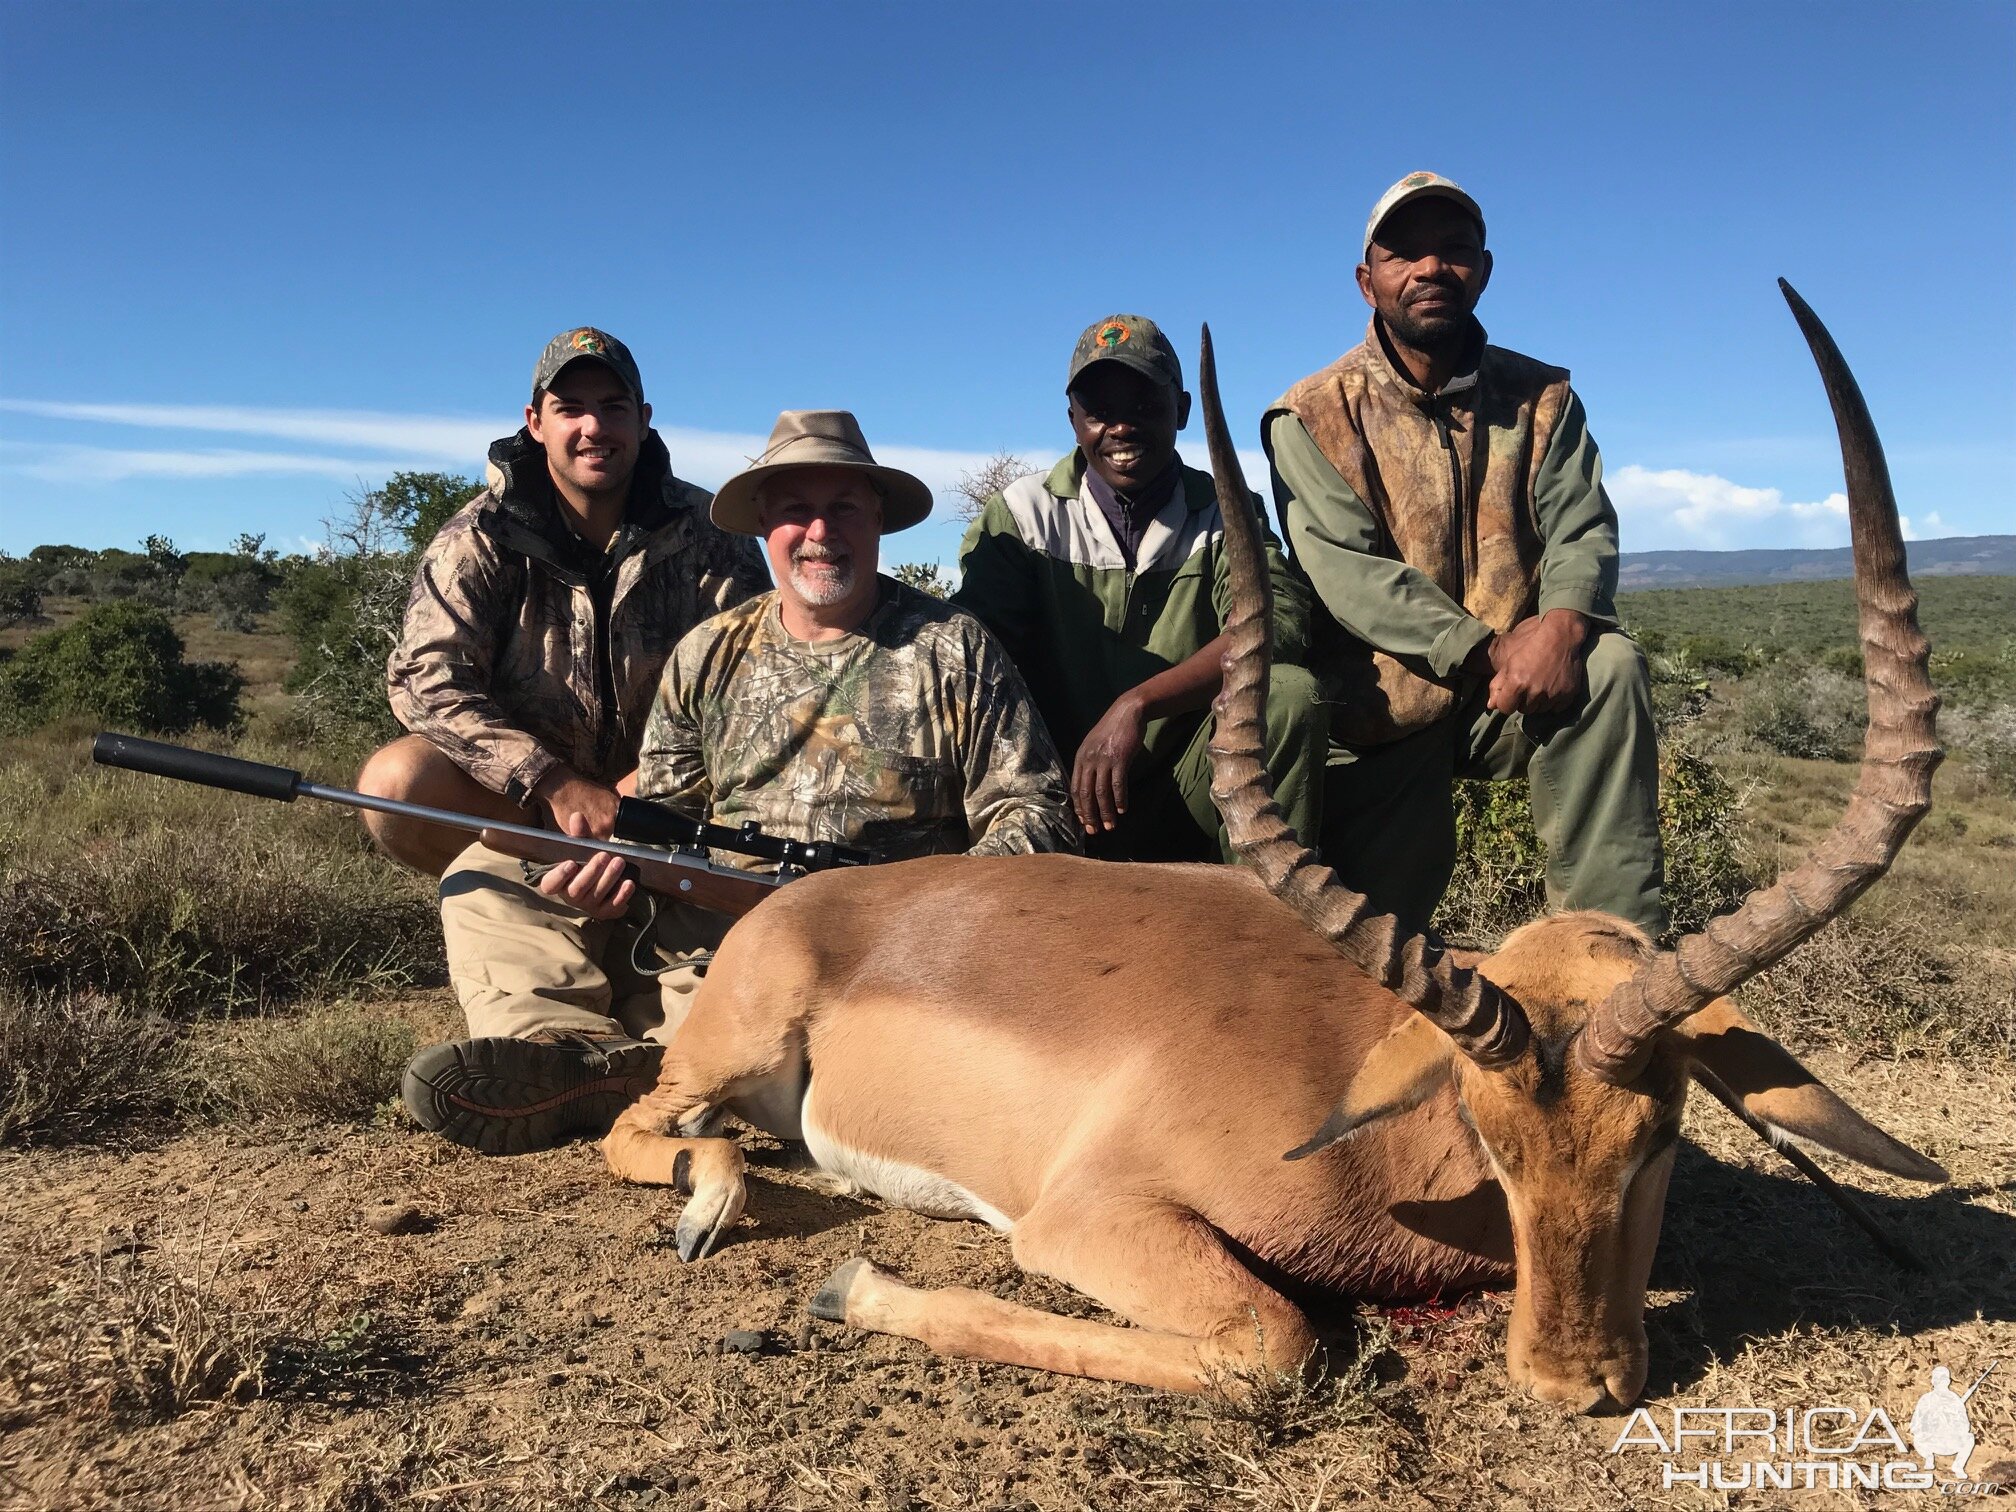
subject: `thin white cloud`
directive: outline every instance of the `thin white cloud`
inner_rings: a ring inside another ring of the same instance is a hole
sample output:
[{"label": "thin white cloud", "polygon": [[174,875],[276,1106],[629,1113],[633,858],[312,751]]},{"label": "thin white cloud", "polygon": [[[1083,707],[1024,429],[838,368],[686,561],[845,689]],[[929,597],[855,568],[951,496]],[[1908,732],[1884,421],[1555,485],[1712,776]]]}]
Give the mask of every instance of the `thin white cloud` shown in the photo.
[{"label": "thin white cloud", "polygon": [[241,406],[200,406],[145,404],[83,404],[0,398],[0,411],[56,420],[90,422],[166,431],[216,432],[344,447],[469,465],[471,457],[480,463],[491,440],[511,427],[493,420],[357,411],[291,410]]},{"label": "thin white cloud", "polygon": [[225,449],[203,450],[135,449],[0,441],[0,471],[60,484],[110,484],[145,478],[228,478],[261,475],[309,474],[353,481],[364,475],[404,469],[425,470],[432,459],[393,460]]},{"label": "thin white cloud", "polygon": [[[223,449],[111,448],[58,443],[0,442],[0,469],[54,481],[114,482],[143,477],[228,477],[259,473],[298,473],[375,478],[393,470],[447,467],[472,473],[479,470],[491,442],[510,428],[507,423],[444,416],[397,415],[365,411],[306,411],[237,406],[66,403],[0,398],[0,411],[40,418],[164,431],[227,433],[354,448],[373,455],[346,458],[324,454]],[[766,449],[765,435],[660,426],[679,475],[714,488]],[[891,444],[877,449],[878,460],[917,474],[949,505],[961,475],[986,465],[987,453]],[[1047,460],[1048,452],[1031,448],[1027,457]]]},{"label": "thin white cloud", "polygon": [[1788,501],[1779,489],[1744,486],[1723,477],[1679,469],[1654,470],[1633,464],[1606,471],[1606,484],[1619,512],[1625,549],[1725,549],[1771,547],[1828,547],[1846,544],[1846,495],[1837,492],[1815,502]]}]

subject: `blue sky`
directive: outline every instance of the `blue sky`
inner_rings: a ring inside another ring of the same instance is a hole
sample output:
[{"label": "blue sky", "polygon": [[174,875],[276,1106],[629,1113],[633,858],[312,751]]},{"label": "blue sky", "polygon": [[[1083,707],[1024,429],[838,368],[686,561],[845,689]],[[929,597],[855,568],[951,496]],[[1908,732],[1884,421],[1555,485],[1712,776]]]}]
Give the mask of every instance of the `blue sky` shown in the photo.
[{"label": "blue sky", "polygon": [[[1428,166],[1461,180],[1484,204],[1498,269],[1480,312],[1496,341],[1574,369],[1622,516],[1625,548],[1840,544],[1839,461],[1818,383],[1773,281],[1788,276],[1829,323],[1865,386],[1915,535],[2015,530],[2016,7],[2009,4],[1366,5],[815,5],[68,4],[11,9],[0,93],[0,547],[133,544],[152,530],[199,549],[257,530],[287,549],[315,540],[345,494],[401,466],[479,472],[485,441],[515,428],[537,350],[556,329],[593,322],[630,343],[681,474],[715,485],[789,407],[852,407],[879,452],[941,487],[996,448],[1046,463],[1069,446],[1060,389],[1071,341],[1087,321],[1124,309],[1161,320],[1192,364],[1198,322],[1212,321],[1234,431],[1252,440],[1265,403],[1360,338],[1366,316],[1351,279],[1367,207],[1400,174]],[[890,557],[953,559],[958,527],[942,520],[889,544]]]}]

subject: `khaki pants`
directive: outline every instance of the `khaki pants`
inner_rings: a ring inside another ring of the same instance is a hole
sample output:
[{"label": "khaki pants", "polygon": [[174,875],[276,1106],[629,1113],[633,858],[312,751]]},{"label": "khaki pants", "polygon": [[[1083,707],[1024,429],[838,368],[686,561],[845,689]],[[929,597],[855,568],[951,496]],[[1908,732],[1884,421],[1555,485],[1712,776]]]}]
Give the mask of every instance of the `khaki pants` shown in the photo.
[{"label": "khaki pants", "polygon": [[1637,645],[1620,632],[1599,635],[1587,657],[1588,692],[1582,704],[1561,714],[1524,716],[1489,712],[1481,685],[1449,717],[1400,740],[1379,746],[1331,748],[1321,854],[1347,884],[1415,928],[1427,922],[1447,886],[1455,864],[1456,840],[1451,784],[1457,776],[1498,780],[1529,776],[1534,824],[1547,853],[1546,891],[1552,909],[1602,909],[1640,926],[1656,939],[1668,929],[1657,805],[1658,762],[1647,666]]},{"label": "khaki pants", "polygon": [[[1208,747],[1215,720],[1208,714],[1195,717],[1189,739],[1168,769],[1140,768],[1129,781],[1133,800],[1114,833],[1086,840],[1088,852],[1096,857],[1126,860],[1236,862],[1210,791],[1211,771]],[[1299,834],[1314,837],[1320,830],[1329,721],[1328,707],[1317,700],[1313,676],[1300,666],[1284,664],[1271,667],[1262,755],[1278,803]]]},{"label": "khaki pants", "polygon": [[[666,1041],[687,1013],[705,961],[693,958],[716,947],[733,920],[661,898],[653,938],[641,943],[637,927],[627,921],[597,922],[541,894],[525,880],[520,862],[477,843],[462,852],[441,879],[441,912],[450,976],[473,1038],[522,1038],[540,1030],[560,1030]],[[632,949],[651,967],[675,967],[655,980],[632,965]]]}]

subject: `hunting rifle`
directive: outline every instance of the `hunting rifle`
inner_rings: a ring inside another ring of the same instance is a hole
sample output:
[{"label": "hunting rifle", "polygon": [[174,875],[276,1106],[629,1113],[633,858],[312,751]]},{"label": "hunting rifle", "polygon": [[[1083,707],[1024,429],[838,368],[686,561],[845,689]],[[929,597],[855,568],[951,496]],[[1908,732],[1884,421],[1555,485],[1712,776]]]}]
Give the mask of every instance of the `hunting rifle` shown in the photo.
[{"label": "hunting rifle", "polygon": [[[101,764],[286,802],[305,796],[476,833],[490,849],[531,862],[583,861],[605,852],[622,856],[642,891],[735,917],[748,912],[782,884],[810,871],[872,863],[876,858],[868,852],[826,841],[804,842],[765,833],[753,821],[736,829],[699,821],[643,799],[621,798],[612,840],[576,838],[553,831],[384,798],[308,781],[296,770],[122,734],[99,733],[92,744],[92,761]],[[757,873],[721,866],[708,859],[709,850],[725,850],[778,863],[775,873]]]}]

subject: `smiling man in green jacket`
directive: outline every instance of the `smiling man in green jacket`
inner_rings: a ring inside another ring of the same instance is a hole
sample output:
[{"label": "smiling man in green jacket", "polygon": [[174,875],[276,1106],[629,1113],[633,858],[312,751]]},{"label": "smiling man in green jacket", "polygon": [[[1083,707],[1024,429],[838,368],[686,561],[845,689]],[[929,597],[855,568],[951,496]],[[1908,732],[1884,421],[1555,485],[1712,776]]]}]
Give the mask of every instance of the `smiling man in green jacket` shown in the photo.
[{"label": "smiling man in green jacket", "polygon": [[1601,485],[1601,463],[1567,372],[1488,344],[1472,312],[1492,272],[1481,210],[1468,194],[1438,174],[1412,173],[1388,189],[1369,218],[1357,283],[1374,313],[1366,340],[1284,394],[1262,420],[1284,532],[1317,597],[1310,662],[1332,707],[1334,740],[1321,851],[1347,884],[1416,925],[1428,921],[1455,864],[1452,779],[1530,776],[1534,821],[1546,848],[1549,904],[1612,911],[1658,936],[1666,929],[1657,810],[1657,757],[1645,658],[1616,622],[1617,517]]},{"label": "smiling man in green jacket", "polygon": [[[1228,591],[1219,508],[1211,475],[1182,464],[1175,443],[1191,409],[1178,357],[1156,324],[1137,315],[1116,315],[1089,325],[1074,347],[1067,377],[1067,412],[1077,446],[1046,475],[1025,476],[988,500],[964,541],[956,603],[977,615],[1005,646],[1025,680],[1070,775],[1074,810],[1092,855],[1133,860],[1230,860],[1209,790],[1209,705],[1219,689]],[[1303,667],[1310,598],[1270,536],[1267,546],[1275,593],[1275,661],[1268,703],[1266,759],[1283,811],[1312,836],[1318,823],[1328,718]]]}]

